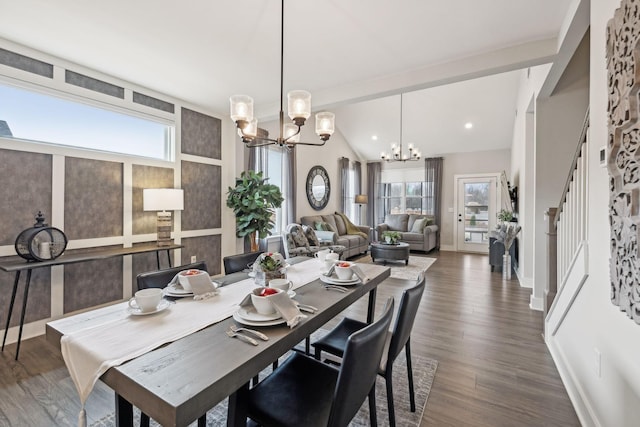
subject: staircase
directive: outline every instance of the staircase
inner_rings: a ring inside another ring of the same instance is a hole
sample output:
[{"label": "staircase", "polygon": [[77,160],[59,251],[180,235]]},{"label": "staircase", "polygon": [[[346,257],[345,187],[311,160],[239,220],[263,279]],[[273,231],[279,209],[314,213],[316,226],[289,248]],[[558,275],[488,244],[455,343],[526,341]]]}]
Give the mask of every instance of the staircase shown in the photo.
[{"label": "staircase", "polygon": [[547,215],[549,220],[547,253],[551,255],[549,262],[549,275],[548,288],[545,292],[545,336],[550,337],[556,333],[585,281],[588,275],[588,246],[587,242],[588,190],[587,162],[588,158],[587,145],[589,122],[587,113],[572,164],[558,208],[548,210]]}]

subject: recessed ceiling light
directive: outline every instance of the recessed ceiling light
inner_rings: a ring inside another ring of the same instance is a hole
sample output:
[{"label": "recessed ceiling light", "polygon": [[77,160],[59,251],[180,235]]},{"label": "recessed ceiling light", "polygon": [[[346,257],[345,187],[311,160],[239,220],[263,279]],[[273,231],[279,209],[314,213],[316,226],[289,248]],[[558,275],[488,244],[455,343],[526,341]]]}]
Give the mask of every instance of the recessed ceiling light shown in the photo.
[{"label": "recessed ceiling light", "polygon": [[464,127],[467,129],[471,129],[473,127],[473,123],[469,122],[465,123]]},{"label": "recessed ceiling light", "polygon": [[374,141],[378,140],[378,139],[377,135],[373,135],[372,137],[372,141],[373,139]]}]

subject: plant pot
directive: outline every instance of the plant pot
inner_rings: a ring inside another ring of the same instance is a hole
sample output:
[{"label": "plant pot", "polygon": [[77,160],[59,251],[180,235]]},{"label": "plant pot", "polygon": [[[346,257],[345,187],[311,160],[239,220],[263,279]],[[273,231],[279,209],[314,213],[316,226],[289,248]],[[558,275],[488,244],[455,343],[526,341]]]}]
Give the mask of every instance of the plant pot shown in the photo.
[{"label": "plant pot", "polygon": [[286,279],[286,271],[282,270],[277,271],[257,271],[255,277],[255,281],[256,285],[267,286],[270,280],[275,279]]}]

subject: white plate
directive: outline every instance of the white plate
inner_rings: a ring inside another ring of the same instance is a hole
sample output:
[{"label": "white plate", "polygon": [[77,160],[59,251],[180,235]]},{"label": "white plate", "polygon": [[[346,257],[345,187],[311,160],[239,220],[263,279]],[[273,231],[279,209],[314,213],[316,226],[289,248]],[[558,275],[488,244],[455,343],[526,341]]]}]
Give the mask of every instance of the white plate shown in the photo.
[{"label": "white plate", "polygon": [[251,321],[256,322],[272,321],[281,318],[281,315],[277,312],[270,314],[261,314],[256,311],[255,307],[251,306],[243,306],[238,309],[237,313],[240,318]]},{"label": "white plate", "polygon": [[163,311],[169,307],[172,303],[173,302],[163,299],[158,305],[156,309],[156,310],[144,312],[139,309],[140,308],[127,307],[127,310],[129,314],[137,316],[142,315],[148,315],[157,313]]},{"label": "white plate", "polygon": [[321,274],[320,278],[323,282],[336,285],[346,286],[350,286],[355,285],[361,283],[360,279],[356,276],[352,276],[352,278],[347,280],[337,279],[339,278],[332,276],[330,277],[322,275]]},{"label": "white plate", "polygon": [[281,317],[277,319],[269,321],[255,321],[247,320],[239,316],[237,312],[233,314],[233,319],[237,322],[249,326],[272,326],[281,324],[286,323],[285,319]]},{"label": "white plate", "polygon": [[165,295],[167,295],[173,297],[187,297],[192,296],[194,295],[192,291],[186,291],[181,285],[176,283],[177,284],[171,284],[166,287],[164,291]]}]

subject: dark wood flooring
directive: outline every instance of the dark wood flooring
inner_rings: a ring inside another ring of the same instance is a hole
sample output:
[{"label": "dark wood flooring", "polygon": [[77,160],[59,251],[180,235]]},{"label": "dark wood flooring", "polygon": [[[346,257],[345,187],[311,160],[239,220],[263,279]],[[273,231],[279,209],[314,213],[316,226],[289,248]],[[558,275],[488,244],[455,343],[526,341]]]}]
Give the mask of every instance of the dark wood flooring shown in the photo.
[{"label": "dark wood flooring", "polygon": [[[528,309],[530,290],[520,287],[515,277],[510,281],[503,281],[500,272],[491,272],[486,256],[448,252],[425,255],[439,259],[427,272],[427,286],[412,335],[412,353],[438,359],[439,365],[421,426],[580,426],[579,422],[541,335],[542,327],[542,313]],[[16,345],[9,345],[0,356],[0,426],[76,426],[79,407],[78,399],[59,352],[45,342],[43,337],[23,341],[19,362],[13,360]],[[100,382],[87,402],[88,424],[113,411],[113,393]],[[398,280],[390,280],[379,288],[377,304],[380,309],[388,296],[399,297],[404,283]],[[344,312],[351,316],[363,316],[366,311],[366,298]]]}]

